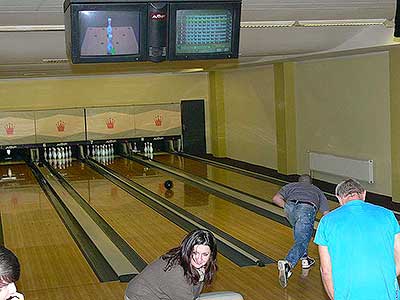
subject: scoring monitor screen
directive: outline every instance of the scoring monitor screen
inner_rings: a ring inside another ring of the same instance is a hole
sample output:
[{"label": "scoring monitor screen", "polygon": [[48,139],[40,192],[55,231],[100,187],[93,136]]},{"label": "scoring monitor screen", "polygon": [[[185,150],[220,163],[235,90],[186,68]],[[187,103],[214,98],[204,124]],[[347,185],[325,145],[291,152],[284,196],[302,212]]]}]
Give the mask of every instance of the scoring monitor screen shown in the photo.
[{"label": "scoring monitor screen", "polygon": [[89,56],[103,56],[126,55],[134,55],[139,53],[140,49],[140,13],[137,11],[102,11],[98,10],[94,11],[86,10],[88,11],[79,11],[79,18],[80,54],[82,57]]},{"label": "scoring monitor screen", "polygon": [[229,53],[232,49],[232,24],[233,20],[232,11],[225,9],[211,9],[205,10],[197,9],[185,9],[176,11],[176,54],[194,54]]}]

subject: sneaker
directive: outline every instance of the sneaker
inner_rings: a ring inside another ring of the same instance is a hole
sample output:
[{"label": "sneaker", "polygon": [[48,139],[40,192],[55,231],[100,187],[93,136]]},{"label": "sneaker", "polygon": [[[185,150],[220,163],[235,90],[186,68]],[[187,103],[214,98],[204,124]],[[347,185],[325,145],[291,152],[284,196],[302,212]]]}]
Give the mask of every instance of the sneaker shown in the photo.
[{"label": "sneaker", "polygon": [[284,288],[286,287],[288,283],[288,279],[292,274],[290,265],[288,261],[284,260],[279,260],[278,263],[279,277],[279,281],[280,285]]},{"label": "sneaker", "polygon": [[315,259],[312,258],[308,256],[306,258],[302,258],[301,260],[302,264],[302,268],[304,269],[308,269],[315,264]]}]

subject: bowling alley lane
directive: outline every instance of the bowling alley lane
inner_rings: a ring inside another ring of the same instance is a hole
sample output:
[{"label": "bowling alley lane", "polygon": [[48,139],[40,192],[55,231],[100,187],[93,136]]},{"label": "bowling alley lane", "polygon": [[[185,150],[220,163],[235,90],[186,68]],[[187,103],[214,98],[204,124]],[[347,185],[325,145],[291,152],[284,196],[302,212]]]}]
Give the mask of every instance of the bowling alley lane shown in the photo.
[{"label": "bowling alley lane", "polygon": [[[203,191],[181,182],[164,173],[121,157],[116,157],[113,163],[106,165],[111,169],[154,192],[226,232],[273,258],[277,259],[284,257],[292,242],[292,232],[288,227],[255,214],[231,203],[217,198]],[[306,276],[296,271],[291,278],[292,286],[286,291],[281,288],[277,280],[277,272],[275,263],[262,268],[256,266],[241,268],[220,255],[219,260],[220,269],[215,283],[212,287],[212,291],[221,290],[229,290],[238,291],[244,295],[246,299],[262,300],[269,299],[273,300],[286,299],[288,294],[293,295],[295,299],[323,298],[323,289],[319,277],[318,267]],[[163,185],[168,179],[174,181],[172,190],[166,190]],[[310,255],[317,256],[316,248],[313,244],[310,248]],[[143,235],[151,234],[153,228],[144,228]],[[157,244],[164,233],[160,232],[160,236],[155,236],[153,243]],[[159,226],[155,219],[149,226]],[[131,216],[128,225],[134,227]],[[118,198],[130,197],[120,194]],[[147,221],[140,218],[140,222],[147,223]],[[307,290],[303,290],[306,284]],[[129,209],[127,206],[122,209]],[[301,298],[296,297],[301,294]]]},{"label": "bowling alley lane", "polygon": [[73,160],[72,166],[59,171],[60,173],[98,214],[146,261],[149,262],[153,260],[170,248],[178,244],[186,232],[111,182],[85,164]]},{"label": "bowling alley lane", "polygon": [[[194,215],[215,226],[268,256],[274,259],[278,259],[286,254],[287,249],[290,248],[292,233],[288,227],[265,217],[259,215],[223,199],[219,198],[189,184],[180,181],[164,172],[143,166],[136,162],[123,158],[116,158],[113,164],[108,165],[109,168],[143,186],[155,193],[163,197]],[[167,190],[164,186],[165,180],[172,180],[173,186],[172,190]],[[287,240],[286,244],[281,242],[282,239]]]},{"label": "bowling alley lane", "polygon": [[[32,295],[38,291],[94,284],[98,282],[97,278],[83,256],[54,208],[40,187],[28,166],[24,164],[17,164],[13,165],[0,165],[0,205],[2,226],[5,246],[15,252],[19,259],[22,266],[21,277],[17,284],[19,289],[30,299],[29,295]],[[16,179],[8,179],[12,176]]]},{"label": "bowling alley lane", "polygon": [[[211,164],[206,162],[177,155],[165,153],[167,154],[154,155],[154,160],[181,170],[221,184],[257,197],[272,203],[272,197],[280,190],[281,186],[270,182],[229,170]],[[331,209],[338,207],[338,203],[331,201],[327,201]]]}]

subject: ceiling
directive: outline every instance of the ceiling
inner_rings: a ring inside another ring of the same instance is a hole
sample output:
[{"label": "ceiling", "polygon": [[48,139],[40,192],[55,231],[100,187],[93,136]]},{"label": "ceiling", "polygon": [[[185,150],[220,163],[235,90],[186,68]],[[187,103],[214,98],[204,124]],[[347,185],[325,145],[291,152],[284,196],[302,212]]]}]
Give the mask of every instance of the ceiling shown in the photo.
[{"label": "ceiling", "polygon": [[[395,0],[243,0],[240,39],[240,59],[231,64],[237,65],[258,64],[284,59],[307,56],[334,55],[371,51],[379,51],[398,45],[393,40],[393,21],[395,13]],[[28,76],[32,77],[99,73],[97,72],[148,72],[167,71],[205,66],[212,68],[224,67],[230,63],[217,62],[203,64],[196,62],[175,64],[167,63],[156,64],[152,63],[110,64],[101,66],[101,71],[95,66],[73,66],[66,62],[66,55],[64,37],[62,0],[0,0],[0,78]],[[290,21],[291,27],[276,27],[276,21]],[[310,24],[311,20],[322,20],[320,25]]]}]

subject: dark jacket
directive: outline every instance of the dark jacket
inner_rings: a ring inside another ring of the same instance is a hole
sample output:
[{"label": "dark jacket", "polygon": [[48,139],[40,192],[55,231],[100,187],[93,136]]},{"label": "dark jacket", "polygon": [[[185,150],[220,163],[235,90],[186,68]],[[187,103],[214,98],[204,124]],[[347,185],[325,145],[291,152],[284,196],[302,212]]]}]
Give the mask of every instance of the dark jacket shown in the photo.
[{"label": "dark jacket", "polygon": [[192,300],[197,298],[201,291],[203,284],[201,283],[194,285],[188,283],[184,275],[183,269],[180,265],[175,266],[169,271],[164,271],[167,262],[160,258],[148,265],[141,273],[137,275],[130,281],[126,290],[125,295],[129,300],[154,300],[158,299],[163,300]]}]

